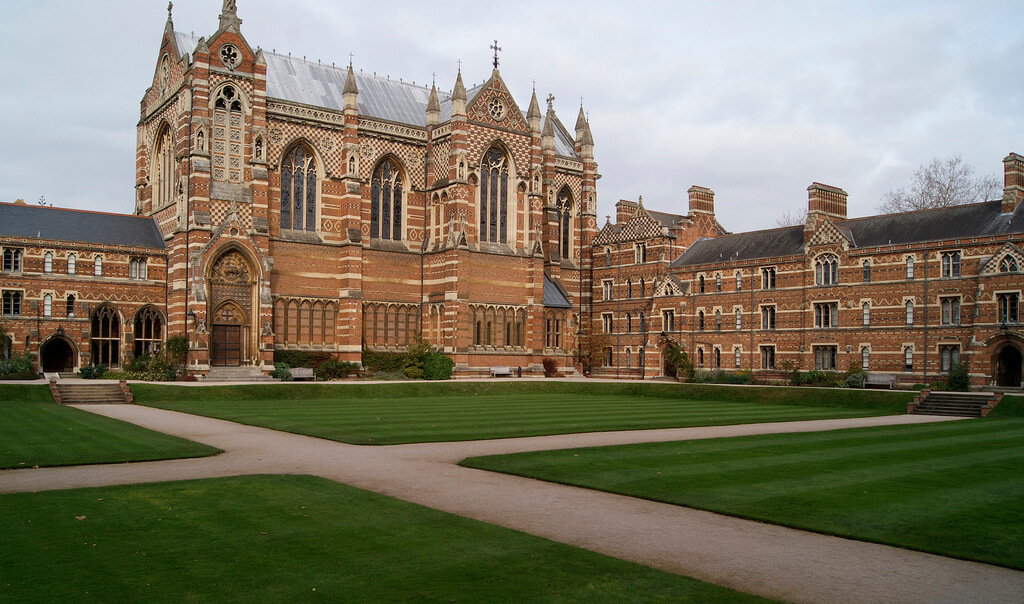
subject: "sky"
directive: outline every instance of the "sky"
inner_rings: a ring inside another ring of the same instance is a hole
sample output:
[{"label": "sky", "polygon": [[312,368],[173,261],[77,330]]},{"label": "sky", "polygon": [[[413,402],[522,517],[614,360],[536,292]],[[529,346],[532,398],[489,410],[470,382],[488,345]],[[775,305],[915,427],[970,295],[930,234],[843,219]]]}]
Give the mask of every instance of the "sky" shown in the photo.
[{"label": "sky", "polygon": [[[571,130],[582,100],[595,139],[600,225],[619,199],[642,200],[649,209],[685,215],[688,188],[694,184],[714,189],[718,221],[731,232],[773,227],[778,216],[807,208],[807,186],[816,181],[847,190],[850,217],[874,214],[883,193],[909,182],[917,166],[959,154],[981,174],[1002,174],[1002,159],[1010,152],[1024,153],[1024,80],[1019,69],[1024,52],[1024,8],[1020,1],[753,1],[714,2],[530,0],[522,2],[354,2],[334,0],[236,0],[243,34],[252,46],[341,65],[353,57],[354,68],[424,84],[436,73],[439,90],[452,89],[460,60],[467,88],[490,77],[493,40],[498,39],[501,75],[519,104],[526,108],[534,82],[540,100],[553,93],[556,114]],[[142,95],[152,80],[168,8],[163,0],[6,0],[0,30],[0,201],[45,201],[56,206],[128,213],[134,211],[135,132]],[[217,29],[222,0],[177,0],[173,9],[174,29],[209,36]]]}]

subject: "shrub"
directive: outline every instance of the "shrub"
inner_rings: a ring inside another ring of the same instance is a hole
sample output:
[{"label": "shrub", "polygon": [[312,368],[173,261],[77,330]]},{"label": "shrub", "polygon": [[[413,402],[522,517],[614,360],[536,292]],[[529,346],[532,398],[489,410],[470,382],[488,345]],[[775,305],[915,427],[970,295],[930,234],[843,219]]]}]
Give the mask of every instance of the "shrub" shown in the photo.
[{"label": "shrub", "polygon": [[283,363],[290,367],[298,367],[315,369],[321,364],[334,358],[330,353],[318,352],[311,352],[295,350],[275,350],[273,360],[274,364]]},{"label": "shrub", "polygon": [[446,355],[435,352],[430,352],[425,356],[423,366],[423,378],[429,380],[446,380],[451,379],[452,372],[454,365],[454,361]]},{"label": "shrub", "polygon": [[800,385],[823,386],[833,387],[839,385],[842,381],[836,373],[817,370],[814,370],[803,373],[800,377]]},{"label": "shrub", "polygon": [[367,350],[363,350],[362,355],[362,362],[363,368],[367,371],[377,373],[393,373],[402,371],[405,363],[405,355],[401,353],[378,352]]},{"label": "shrub", "polygon": [[698,370],[693,374],[692,381],[695,383],[713,383],[715,379],[715,375],[708,371],[704,370]]},{"label": "shrub", "polygon": [[101,379],[108,368],[104,365],[90,365],[81,367],[79,374],[84,379]]},{"label": "shrub", "polygon": [[550,357],[546,357],[542,359],[542,363],[545,377],[551,377],[556,375],[558,370],[558,366],[556,360]]},{"label": "shrub", "polygon": [[36,379],[40,376],[33,371],[19,371],[21,372],[16,372],[5,374],[0,375],[0,380],[32,380]]},{"label": "shrub", "polygon": [[[31,354],[27,351],[20,355],[13,354],[8,358],[4,359],[0,359],[0,376],[16,374],[26,374],[30,373],[35,377],[35,368],[33,359]],[[21,380],[26,378],[17,378]]]},{"label": "shrub", "polygon": [[290,368],[287,363],[279,363],[275,362],[274,365],[275,369],[269,373],[270,377],[283,381],[292,381],[292,377],[289,370]]},{"label": "shrub", "polygon": [[947,389],[953,391],[967,391],[969,388],[969,375],[966,366],[960,363],[956,363],[951,369],[947,377],[946,382]]},{"label": "shrub", "polygon": [[323,362],[314,368],[314,373],[318,380],[329,380],[343,378],[347,377],[349,374],[357,371],[358,367],[355,363],[347,362],[342,362],[335,359],[330,359]]},{"label": "shrub", "polygon": [[861,371],[847,375],[843,382],[842,386],[846,388],[863,388],[867,375],[865,372]]},{"label": "shrub", "polygon": [[666,357],[676,369],[676,377],[691,378],[695,372],[692,364],[689,360],[687,354],[677,346],[675,344],[669,343],[665,350]]},{"label": "shrub", "polygon": [[164,346],[168,362],[175,369],[184,366],[187,358],[188,346],[188,340],[186,336],[182,335],[175,335],[166,339]]}]

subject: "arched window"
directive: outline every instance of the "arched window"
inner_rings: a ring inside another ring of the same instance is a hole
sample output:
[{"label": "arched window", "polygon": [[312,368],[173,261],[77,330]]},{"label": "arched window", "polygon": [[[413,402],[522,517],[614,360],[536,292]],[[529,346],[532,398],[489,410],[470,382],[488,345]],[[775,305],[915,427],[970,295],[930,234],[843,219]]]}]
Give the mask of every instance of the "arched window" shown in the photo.
[{"label": "arched window", "polygon": [[51,317],[52,311],[52,294],[45,294],[43,298],[43,317]]},{"label": "arched window", "polygon": [[67,275],[74,275],[76,271],[76,255],[72,253],[68,255],[67,262]]},{"label": "arched window", "polygon": [[914,305],[913,301],[907,301],[905,304],[906,325],[913,325],[914,321]]},{"label": "arched window", "polygon": [[66,301],[66,314],[67,318],[74,318],[75,314],[74,308],[75,302],[75,295],[68,294]]},{"label": "arched window", "polygon": [[909,372],[913,370],[913,347],[907,347],[904,349],[905,363],[905,371]]},{"label": "arched window", "polygon": [[999,264],[999,273],[1009,273],[1018,271],[1018,266],[1016,261],[1013,257],[1007,256],[1002,259]]},{"label": "arched window", "polygon": [[20,272],[22,269],[22,251],[19,249],[6,248],[3,253],[3,270],[10,272]]},{"label": "arched window", "polygon": [[606,266],[611,266],[612,260],[611,249],[606,247],[605,252]]},{"label": "arched window", "polygon": [[713,368],[717,369],[721,367],[721,351],[718,347],[713,350]]},{"label": "arched window", "polygon": [[487,151],[481,163],[480,174],[480,192],[479,215],[480,232],[479,237],[481,241],[493,243],[507,243],[507,222],[509,159],[500,147],[494,146]]},{"label": "arched window", "polygon": [[374,170],[371,182],[371,239],[402,240],[402,206],[403,184],[402,174],[399,165],[391,159],[385,159]]},{"label": "arched window", "polygon": [[862,265],[862,281],[866,283],[870,282],[871,278],[871,265],[869,261],[865,260]]},{"label": "arched window", "polygon": [[300,144],[291,149],[285,156],[281,166],[281,228],[286,230],[305,231],[316,231],[316,221],[317,171],[314,156],[310,150]]},{"label": "arched window", "polygon": [[156,138],[155,152],[153,156],[152,175],[152,199],[154,208],[162,208],[173,201],[174,161],[174,151],[171,130],[168,125],[164,123]]},{"label": "arched window", "polygon": [[640,297],[645,297],[645,283],[644,279],[640,279],[639,283],[640,285]]},{"label": "arched window", "polygon": [[704,312],[702,311],[698,311],[698,317],[697,315],[698,322],[697,320],[698,324],[697,326],[698,330],[703,331],[704,327]]},{"label": "arched window", "polygon": [[742,275],[740,271],[735,271],[735,287],[736,291],[742,291]]},{"label": "arched window", "polygon": [[241,97],[234,87],[229,85],[222,88],[215,97],[213,115],[214,120],[212,142],[213,176],[214,180],[236,183],[242,182],[243,139],[243,109]]},{"label": "arched window", "polygon": [[735,311],[735,329],[739,331],[742,327],[742,311],[738,307]]},{"label": "arched window", "polygon": [[109,305],[102,305],[93,314],[91,324],[90,339],[92,364],[113,367],[119,366],[120,324],[117,311]]},{"label": "arched window", "polygon": [[559,239],[558,241],[560,258],[571,258],[571,251],[569,245],[570,240],[571,222],[572,196],[568,187],[563,187],[558,195],[556,209],[558,220],[558,227]]},{"label": "arched window", "polygon": [[704,352],[703,348],[698,348],[697,353],[697,355],[698,367],[702,368],[704,365]]},{"label": "arched window", "polygon": [[721,273],[716,273],[715,276],[715,282],[716,292],[720,292],[722,287],[722,277]]},{"label": "arched window", "polygon": [[626,285],[626,297],[628,298],[632,298],[632,282],[631,280],[627,280]]},{"label": "arched window", "polygon": [[102,276],[102,257],[98,255],[94,257],[94,276]]},{"label": "arched window", "polygon": [[734,365],[735,369],[740,369],[741,365],[741,358],[742,354],[741,349],[737,347],[734,350]]},{"label": "arched window", "polygon": [[870,304],[865,301],[862,305],[862,326],[866,327],[870,325]]},{"label": "arched window", "polygon": [[704,293],[705,289],[705,279],[703,275],[698,276],[698,293]]},{"label": "arched window", "polygon": [[136,357],[146,354],[152,354],[158,351],[163,340],[163,323],[160,314],[151,307],[145,307],[137,313],[134,322],[134,353]]},{"label": "arched window", "polygon": [[816,285],[832,285],[838,283],[838,261],[836,256],[829,254],[819,256],[815,263],[815,281]]},{"label": "arched window", "polygon": [[721,311],[716,309],[715,314],[715,331],[721,331],[722,320],[721,315]]},{"label": "arched window", "polygon": [[53,253],[48,251],[44,255],[44,273],[48,274],[52,273]]}]

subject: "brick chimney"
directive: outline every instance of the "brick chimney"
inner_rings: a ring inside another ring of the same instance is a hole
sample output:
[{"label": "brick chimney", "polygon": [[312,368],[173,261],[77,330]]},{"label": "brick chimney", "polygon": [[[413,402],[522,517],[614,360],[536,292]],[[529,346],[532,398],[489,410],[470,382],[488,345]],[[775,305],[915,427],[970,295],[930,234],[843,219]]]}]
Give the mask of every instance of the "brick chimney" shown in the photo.
[{"label": "brick chimney", "polygon": [[620,199],[616,204],[616,224],[621,224],[627,222],[635,213],[638,207],[638,203],[623,199]]},{"label": "brick chimney", "polygon": [[689,196],[688,200],[689,210],[691,214],[701,213],[715,215],[714,204],[714,193],[711,189],[694,185],[687,190]]},{"label": "brick chimney", "polygon": [[1012,213],[1020,202],[1024,199],[1024,157],[1015,153],[1010,153],[1004,160],[1004,188],[1001,211],[1004,213]]},{"label": "brick chimney", "polygon": [[826,217],[835,220],[845,220],[847,216],[847,200],[848,194],[842,189],[819,183],[813,183],[808,188],[808,211],[803,233],[803,239],[805,244],[811,240],[819,225]]}]

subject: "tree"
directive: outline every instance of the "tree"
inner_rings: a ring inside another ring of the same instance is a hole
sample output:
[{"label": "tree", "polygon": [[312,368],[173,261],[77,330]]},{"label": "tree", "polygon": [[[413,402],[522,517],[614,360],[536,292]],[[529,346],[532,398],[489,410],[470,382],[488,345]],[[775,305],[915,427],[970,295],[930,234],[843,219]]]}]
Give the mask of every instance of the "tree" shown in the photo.
[{"label": "tree", "polygon": [[974,166],[963,161],[962,156],[956,155],[943,161],[935,157],[930,164],[919,166],[908,186],[894,189],[884,194],[877,209],[881,213],[892,213],[934,208],[939,208],[985,201],[998,194],[1001,183],[995,175],[976,176]]},{"label": "tree", "polygon": [[787,211],[775,219],[775,225],[780,228],[784,227],[803,226],[806,222],[807,212],[806,208],[802,210]]},{"label": "tree", "polygon": [[580,344],[580,357],[585,370],[601,366],[603,362],[605,348],[612,346],[611,337],[605,333],[593,333],[593,332],[584,336]]},{"label": "tree", "polygon": [[7,333],[3,323],[0,323],[0,360],[7,360],[9,352],[8,347],[10,346],[11,340]]}]

